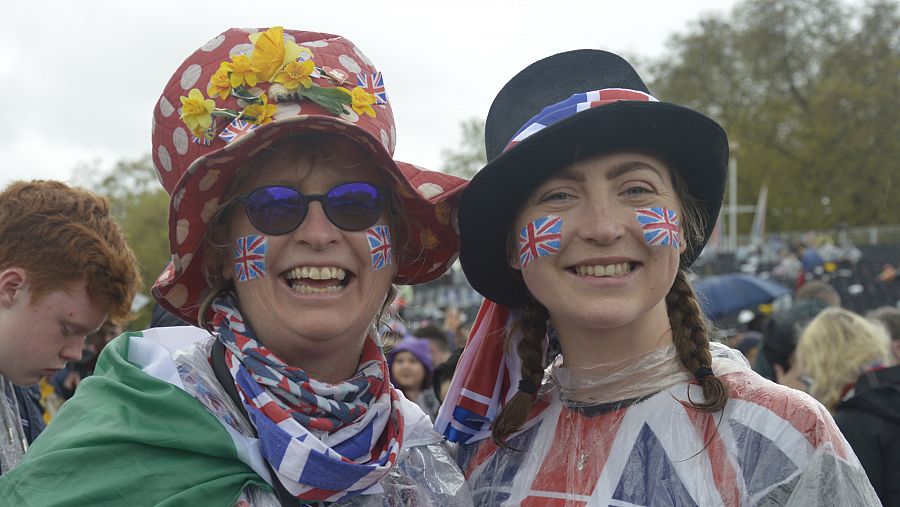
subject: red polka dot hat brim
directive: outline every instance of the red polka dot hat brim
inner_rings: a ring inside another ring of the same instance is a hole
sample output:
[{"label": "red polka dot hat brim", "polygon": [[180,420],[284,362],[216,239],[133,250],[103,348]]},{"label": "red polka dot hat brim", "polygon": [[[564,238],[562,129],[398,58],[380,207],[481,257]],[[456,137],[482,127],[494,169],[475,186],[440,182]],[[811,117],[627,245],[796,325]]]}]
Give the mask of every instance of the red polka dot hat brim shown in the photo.
[{"label": "red polka dot hat brim", "polygon": [[[458,255],[459,241],[456,211],[466,180],[394,160],[392,154],[396,135],[390,103],[385,100],[372,104],[374,115],[358,114],[348,105],[340,115],[317,103],[306,100],[279,102],[272,120],[232,136],[214,135],[205,140],[187,133],[188,126],[171,106],[199,83],[205,88],[222,61],[228,61],[236,51],[246,50],[248,31],[231,29],[207,43],[186,60],[168,83],[154,113],[154,160],[161,182],[171,196],[169,215],[169,238],[172,260],[153,285],[152,293],[163,307],[189,322],[198,322],[199,304],[208,286],[202,270],[205,263],[202,247],[205,235],[236,175],[251,159],[279,141],[307,133],[325,133],[344,137],[352,141],[393,179],[392,188],[400,200],[407,230],[401,232],[402,248],[395,251],[398,272],[393,282],[400,284],[419,284],[436,279],[450,267]],[[284,38],[310,49],[317,68],[358,85],[367,79],[383,88],[382,77],[358,49],[342,37],[319,33],[284,30]],[[241,107],[240,99],[231,96],[215,100],[217,108],[236,110]],[[351,89],[349,84],[342,85],[320,73],[320,89],[339,87]]]}]

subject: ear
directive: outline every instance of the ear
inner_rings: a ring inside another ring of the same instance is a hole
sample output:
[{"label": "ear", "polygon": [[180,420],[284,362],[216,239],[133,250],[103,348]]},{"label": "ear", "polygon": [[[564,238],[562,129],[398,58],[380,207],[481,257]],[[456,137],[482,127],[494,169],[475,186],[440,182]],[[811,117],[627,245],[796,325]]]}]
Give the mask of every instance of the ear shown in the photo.
[{"label": "ear", "polygon": [[514,253],[515,252],[510,252],[509,265],[514,270],[521,271],[522,268],[519,256]]},{"label": "ear", "polygon": [[25,291],[28,287],[28,280],[27,275],[24,269],[13,266],[0,271],[0,306],[10,309],[17,299],[27,296]]},{"label": "ear", "polygon": [[225,258],[222,269],[222,275],[225,280],[233,280],[234,276],[234,271],[233,252],[229,249],[229,255]]}]

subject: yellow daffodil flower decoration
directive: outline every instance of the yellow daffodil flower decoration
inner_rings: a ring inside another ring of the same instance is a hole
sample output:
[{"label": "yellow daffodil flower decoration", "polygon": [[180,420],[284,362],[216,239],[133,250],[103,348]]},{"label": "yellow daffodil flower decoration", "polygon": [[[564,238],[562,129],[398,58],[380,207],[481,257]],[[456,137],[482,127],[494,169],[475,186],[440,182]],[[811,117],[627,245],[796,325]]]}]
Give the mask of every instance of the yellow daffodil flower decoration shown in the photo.
[{"label": "yellow daffodil flower decoration", "polygon": [[376,118],[376,114],[374,110],[371,106],[376,103],[376,99],[374,95],[367,92],[361,87],[357,86],[350,90],[340,87],[335,88],[351,96],[351,108],[358,114],[365,114],[372,118]]},{"label": "yellow daffodil flower decoration", "polygon": [[221,62],[219,71],[223,69],[229,74],[231,87],[234,88],[245,85],[249,87],[254,87],[259,81],[257,74],[260,70],[246,55],[240,54],[232,57],[230,62]]},{"label": "yellow daffodil flower decoration", "polygon": [[277,106],[273,104],[268,104],[268,100],[265,94],[260,95],[261,103],[254,103],[243,109],[242,116],[249,116],[255,118],[250,122],[259,125],[265,124],[271,122],[273,116],[277,110]]},{"label": "yellow daffodil flower decoration", "polygon": [[181,96],[180,100],[182,104],[182,110],[180,118],[196,137],[200,137],[212,125],[212,112],[215,108],[215,101],[205,98],[200,90],[192,88],[187,97]]},{"label": "yellow daffodil flower decoration", "polygon": [[219,96],[223,100],[227,99],[232,89],[231,81],[228,74],[228,70],[224,67],[224,61],[215,73],[211,77],[207,90],[207,94],[211,97]]},{"label": "yellow daffodil flower decoration", "polygon": [[262,32],[251,34],[249,38],[254,47],[250,58],[258,73],[260,80],[271,82],[279,71],[286,65],[295,61],[302,56],[311,57],[311,53],[308,49],[300,47],[294,41],[283,39],[283,27],[277,26]]},{"label": "yellow daffodil flower decoration", "polygon": [[315,63],[311,60],[307,60],[303,62],[294,61],[287,64],[274,77],[274,82],[283,84],[289,90],[295,90],[301,85],[307,89],[311,88],[313,83],[310,77],[315,70]]}]

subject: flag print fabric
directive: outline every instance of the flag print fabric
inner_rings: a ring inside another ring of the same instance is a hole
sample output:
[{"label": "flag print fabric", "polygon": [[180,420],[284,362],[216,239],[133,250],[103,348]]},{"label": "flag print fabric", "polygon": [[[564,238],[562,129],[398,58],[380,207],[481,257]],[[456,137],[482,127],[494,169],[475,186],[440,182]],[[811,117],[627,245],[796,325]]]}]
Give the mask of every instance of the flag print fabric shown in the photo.
[{"label": "flag print fabric", "polygon": [[387,104],[387,99],[382,72],[376,72],[374,73],[361,73],[357,74],[357,85],[364,89],[366,92],[375,96],[377,104]]},{"label": "flag print fabric", "polygon": [[223,139],[226,143],[230,143],[256,129],[258,125],[249,122],[236,117],[219,135],[219,138]]},{"label": "flag print fabric", "polygon": [[645,241],[648,245],[655,246],[670,246],[678,249],[680,229],[676,211],[661,207],[651,207],[649,208],[639,208],[635,210],[637,220],[642,226]]},{"label": "flag print fabric", "polygon": [[485,298],[474,321],[470,336],[460,358],[448,391],[435,420],[435,429],[451,442],[465,443],[478,441],[490,437],[490,426],[501,406],[516,393],[507,386],[516,386],[521,378],[521,361],[516,352],[521,336],[517,334],[513,336],[509,347],[504,347],[504,336],[507,324],[518,318],[518,313]]},{"label": "flag print fabric", "polygon": [[[670,505],[689,506],[726,505],[870,505],[867,487],[852,490],[859,481],[867,481],[864,471],[825,409],[806,394],[772,384],[747,369],[731,368],[731,372],[720,376],[728,388],[730,398],[723,413],[707,414],[691,408],[687,400],[702,400],[702,388],[686,381],[647,398],[592,406],[570,406],[560,400],[553,388],[536,403],[524,428],[507,441],[511,448],[528,450],[520,453],[496,445],[488,438],[461,446],[459,460],[472,490],[475,505],[522,506],[642,506]],[[721,369],[722,359],[714,362],[714,368]],[[834,489],[824,485],[833,480]]]},{"label": "flag print fabric", "polygon": [[656,98],[644,92],[633,90],[617,88],[611,88],[575,94],[565,100],[546,107],[541,112],[530,119],[516,133],[504,149],[506,151],[525,139],[551,125],[559,122],[582,111],[601,106],[621,101],[659,102]]},{"label": "flag print fabric", "polygon": [[265,265],[267,249],[267,237],[263,235],[249,235],[245,237],[240,237],[236,239],[234,271],[238,281],[245,282],[265,275],[266,271]]},{"label": "flag print fabric", "polygon": [[225,359],[237,386],[245,408],[258,433],[262,456],[271,466],[286,489],[300,500],[334,502],[360,494],[380,481],[396,463],[403,440],[403,423],[399,397],[389,381],[387,363],[377,343],[370,336],[365,342],[357,373],[346,381],[336,384],[326,384],[310,378],[302,370],[287,365],[256,340],[242,319],[232,296],[226,296],[213,303],[215,327],[226,349]]},{"label": "flag print fabric", "polygon": [[434,426],[449,440],[460,443],[458,460],[470,487],[475,505],[510,506],[578,506],[759,505],[877,505],[877,499],[860,464],[823,405],[804,393],[772,383],[753,372],[739,354],[723,345],[711,344],[713,371],[724,381],[730,397],[723,411],[711,414],[693,409],[689,401],[703,401],[702,389],[693,382],[677,381],[639,398],[594,405],[563,402],[551,366],[524,426],[507,441],[510,449],[494,445],[489,428],[502,407],[516,393],[521,363],[516,352],[519,336],[513,334],[511,346],[503,347],[505,330],[518,318],[517,313],[487,299],[481,308]]},{"label": "flag print fabric", "polygon": [[558,254],[561,246],[562,219],[554,214],[536,219],[521,229],[519,237],[519,257],[521,268],[524,269],[538,257]]},{"label": "flag print fabric", "polygon": [[392,250],[391,235],[388,226],[382,225],[377,225],[368,229],[366,233],[370,250],[370,254],[373,270],[383,269],[386,265],[390,265],[392,261]]}]

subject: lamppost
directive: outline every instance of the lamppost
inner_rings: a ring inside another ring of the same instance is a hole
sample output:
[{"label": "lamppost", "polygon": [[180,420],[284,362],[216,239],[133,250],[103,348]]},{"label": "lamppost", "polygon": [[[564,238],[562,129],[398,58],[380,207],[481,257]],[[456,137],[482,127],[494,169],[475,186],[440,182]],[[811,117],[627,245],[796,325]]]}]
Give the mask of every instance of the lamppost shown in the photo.
[{"label": "lamppost", "polygon": [[738,141],[729,141],[729,164],[728,162],[729,176],[728,185],[729,191],[729,214],[728,237],[728,243],[729,249],[733,252],[737,252],[737,216],[738,212],[737,193],[737,163],[735,151],[740,147]]}]

